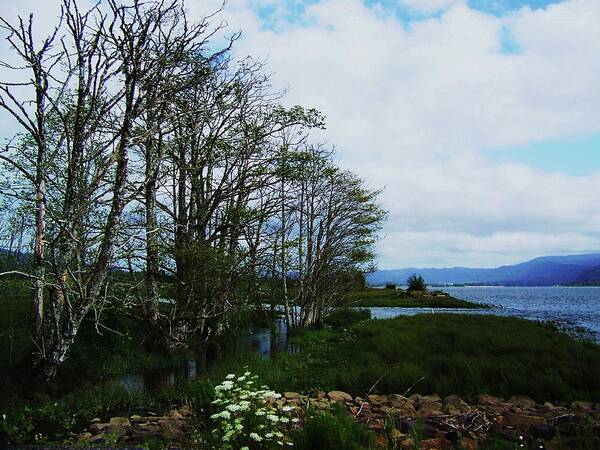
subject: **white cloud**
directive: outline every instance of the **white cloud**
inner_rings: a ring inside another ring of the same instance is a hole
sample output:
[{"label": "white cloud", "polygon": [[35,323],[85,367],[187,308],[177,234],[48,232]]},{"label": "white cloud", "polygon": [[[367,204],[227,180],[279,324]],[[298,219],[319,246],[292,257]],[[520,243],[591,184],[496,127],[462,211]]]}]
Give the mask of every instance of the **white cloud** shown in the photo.
[{"label": "white cloud", "polygon": [[[304,27],[289,24],[274,31],[262,28],[241,2],[234,4],[247,31],[237,53],[267,57],[279,85],[292,87],[287,101],[320,108],[328,117],[327,139],[339,145],[341,163],[359,171],[375,186],[386,185],[383,202],[391,210],[385,238],[380,245],[382,267],[413,265],[487,265],[510,262],[536,255],[600,249],[600,214],[594,194],[600,182],[600,174],[579,177],[549,173],[516,164],[493,163],[478,152],[483,148],[500,147],[600,132],[600,89],[596,79],[600,69],[600,3],[593,0],[572,0],[535,11],[524,8],[501,18],[475,11],[462,2],[411,2],[427,9],[447,9],[440,17],[412,23],[408,30],[393,18],[366,7],[359,0],[329,0],[310,7],[305,11],[315,25]],[[508,27],[521,50],[518,54],[502,54],[500,37],[503,27]]]}]

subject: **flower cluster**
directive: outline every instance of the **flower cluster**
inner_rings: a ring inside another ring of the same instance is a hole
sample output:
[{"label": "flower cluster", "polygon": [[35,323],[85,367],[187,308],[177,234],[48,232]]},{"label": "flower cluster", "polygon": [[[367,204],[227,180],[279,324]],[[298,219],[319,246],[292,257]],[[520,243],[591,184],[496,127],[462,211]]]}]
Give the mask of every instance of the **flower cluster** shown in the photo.
[{"label": "flower cluster", "polygon": [[234,374],[229,374],[221,384],[215,387],[215,399],[213,403],[220,411],[210,416],[218,425],[212,432],[222,440],[222,449],[255,449],[268,445],[291,446],[292,444],[287,433],[299,419],[292,416],[294,408],[290,406],[283,406],[280,410],[275,406],[282,395],[270,390],[267,386],[257,386],[257,377],[248,372],[238,377]]}]

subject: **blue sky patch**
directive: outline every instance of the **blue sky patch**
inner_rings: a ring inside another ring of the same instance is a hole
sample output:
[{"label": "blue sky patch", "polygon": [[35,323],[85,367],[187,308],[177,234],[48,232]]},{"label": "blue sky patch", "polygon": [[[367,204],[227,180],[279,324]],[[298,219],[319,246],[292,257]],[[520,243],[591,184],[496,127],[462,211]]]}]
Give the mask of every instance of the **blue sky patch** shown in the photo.
[{"label": "blue sky patch", "polygon": [[521,52],[521,48],[514,38],[509,27],[505,25],[501,28],[500,37],[501,53],[508,55],[513,54],[517,54]]},{"label": "blue sky patch", "polygon": [[[251,6],[261,21],[263,28],[275,30],[290,24],[304,26],[312,26],[312,20],[305,12],[307,6],[317,3],[321,0],[285,0],[270,3],[260,2],[250,2]],[[468,0],[468,6],[476,10],[498,16],[505,15],[528,5],[531,9],[540,9],[559,2],[562,0]],[[366,5],[372,8],[378,6],[396,17],[405,27],[409,27],[412,22],[439,17],[443,14],[443,10],[424,13],[416,11],[402,5],[396,0],[363,0]],[[507,33],[503,42],[503,49],[508,53],[518,52],[518,47],[510,38],[510,33]]]},{"label": "blue sky patch", "polygon": [[550,172],[560,172],[575,176],[589,175],[600,170],[600,134],[589,136],[552,141],[502,149],[484,150],[484,154],[493,160],[499,162],[509,162],[525,164],[530,167]]},{"label": "blue sky patch", "polygon": [[561,0],[469,0],[468,3],[471,8],[494,15],[501,16],[526,6],[528,6],[532,9],[542,9],[547,7],[547,6],[561,2]]}]

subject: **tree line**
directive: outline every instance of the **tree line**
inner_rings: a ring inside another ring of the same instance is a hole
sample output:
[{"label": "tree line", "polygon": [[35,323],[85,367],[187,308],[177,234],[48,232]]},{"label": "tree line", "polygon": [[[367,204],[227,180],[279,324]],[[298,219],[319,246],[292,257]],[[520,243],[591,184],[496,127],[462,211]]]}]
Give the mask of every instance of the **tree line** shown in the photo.
[{"label": "tree line", "polygon": [[[110,302],[129,303],[146,324],[151,342],[168,352],[186,347],[192,338],[206,339],[225,330],[239,311],[268,302],[282,305],[289,326],[319,326],[330,308],[343,304],[346,293],[373,264],[373,246],[385,214],[377,203],[378,191],[369,190],[357,175],[335,165],[334,148],[312,141],[310,131],[324,128],[324,116],[312,108],[282,106],[283,93],[273,89],[263,63],[249,57],[236,61],[232,51],[241,34],[230,34],[224,42],[225,24],[219,20],[223,7],[192,23],[181,0],[108,0],[86,10],[75,0],[64,0],[55,27],[44,39],[37,39],[34,17],[0,18],[13,57],[0,62],[6,80],[0,81],[0,104],[20,128],[0,151],[1,193],[0,243],[5,258],[26,252],[27,265],[2,274],[25,277],[31,284],[33,365],[45,380],[53,378],[68,352],[84,319],[92,313],[96,318]],[[116,283],[115,276],[124,272],[137,275]]]}]

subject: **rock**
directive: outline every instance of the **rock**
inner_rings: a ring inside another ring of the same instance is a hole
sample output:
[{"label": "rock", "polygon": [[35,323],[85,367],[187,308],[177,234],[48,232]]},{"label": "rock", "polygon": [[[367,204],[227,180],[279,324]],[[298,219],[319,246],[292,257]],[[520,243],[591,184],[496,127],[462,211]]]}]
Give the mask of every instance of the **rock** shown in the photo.
[{"label": "rock", "polygon": [[459,448],[463,450],[477,450],[478,446],[476,442],[472,439],[468,438],[465,438],[461,439],[459,444]]},{"label": "rock", "polygon": [[109,421],[109,425],[113,427],[122,427],[124,428],[131,427],[131,423],[129,419],[125,417],[111,417]]},{"label": "rock", "polygon": [[326,410],[330,408],[330,403],[324,400],[314,400],[313,403],[314,407],[319,410]]},{"label": "rock", "polygon": [[379,406],[379,411],[383,414],[390,417],[394,417],[401,416],[401,412],[399,409],[390,407],[388,406],[381,406],[380,408]]},{"label": "rock", "polygon": [[418,449],[422,450],[452,450],[453,446],[451,442],[445,439],[441,438],[434,439],[430,439],[420,440]]},{"label": "rock", "polygon": [[380,395],[372,394],[367,396],[367,401],[373,405],[378,406],[384,405],[387,404],[387,397],[383,395]]},{"label": "rock", "polygon": [[537,438],[539,438],[545,441],[551,440],[555,436],[555,432],[554,428],[545,423],[534,423],[528,428],[528,433],[532,435]]},{"label": "rock", "polygon": [[184,405],[177,411],[184,417],[191,417],[192,415],[192,410],[190,406],[188,405]]},{"label": "rock", "polygon": [[133,423],[142,422],[157,422],[160,420],[170,419],[169,418],[168,416],[140,416],[136,418],[130,418],[130,422],[135,422]]},{"label": "rock", "polygon": [[377,436],[376,434],[375,442],[376,446],[380,448],[386,448],[388,447],[388,443],[386,437],[383,435],[378,434]]},{"label": "rock", "polygon": [[140,423],[138,426],[140,429],[150,433],[156,433],[160,432],[161,428],[157,423],[147,422],[145,423]]},{"label": "rock", "polygon": [[515,429],[523,432],[527,432],[532,426],[537,425],[545,425],[546,423],[545,418],[538,416],[531,416],[520,414],[508,413],[503,416],[500,422],[494,425],[497,429],[498,427]]},{"label": "rock", "polygon": [[387,396],[387,403],[391,406],[396,408],[400,408],[403,407],[408,404],[409,405],[413,406],[413,403],[407,398],[401,395],[396,394],[392,394]]},{"label": "rock", "polygon": [[510,410],[511,405],[507,403],[501,398],[500,398],[485,394],[482,394],[477,397],[478,404],[482,406],[487,412],[498,415],[504,414]]},{"label": "rock", "polygon": [[97,423],[101,422],[101,419],[97,417],[95,418],[94,418],[89,422],[92,423]]},{"label": "rock", "polygon": [[354,398],[354,403],[358,405],[362,405],[363,402],[364,404],[364,399],[361,397],[358,396]]},{"label": "rock", "polygon": [[88,432],[85,432],[78,435],[77,436],[77,442],[79,443],[83,443],[91,441],[93,437],[92,433]]},{"label": "rock", "polygon": [[513,396],[506,402],[524,410],[528,410],[535,409],[537,405],[535,401],[529,397],[525,396]]},{"label": "rock", "polygon": [[412,405],[416,408],[418,408],[421,402],[422,397],[418,394],[414,394],[407,398],[414,404]]},{"label": "rock", "polygon": [[130,418],[131,421],[135,421],[137,419],[141,419],[141,416],[139,415],[131,415]]},{"label": "rock", "polygon": [[346,402],[346,401],[350,402],[353,400],[351,396],[347,393],[342,391],[329,391],[327,395],[332,402]]},{"label": "rock", "polygon": [[323,391],[318,390],[320,391],[315,391],[311,394],[311,398],[322,400],[326,398],[327,394]]},{"label": "rock", "polygon": [[383,420],[379,419],[373,421],[369,423],[369,429],[370,429],[376,432],[381,433],[384,431],[385,427]]},{"label": "rock", "polygon": [[586,413],[591,411],[594,409],[593,404],[594,403],[582,401],[576,401],[572,403],[571,404],[571,408],[576,411],[581,412],[586,412]]},{"label": "rock", "polygon": [[400,395],[392,394],[387,397],[388,403],[394,410],[398,411],[397,415],[408,417],[414,417],[416,413],[415,409],[412,402],[408,399]]},{"label": "rock", "polygon": [[88,430],[92,433],[96,434],[102,431],[108,427],[109,427],[109,424],[107,423],[92,423],[88,428]]},{"label": "rock", "polygon": [[450,415],[457,415],[467,413],[471,411],[471,407],[459,397],[456,395],[450,395],[446,397],[445,396],[444,401],[443,412]]},{"label": "rock", "polygon": [[415,448],[412,439],[408,438],[401,441],[400,445],[403,450],[412,450]]},{"label": "rock", "polygon": [[283,395],[286,400],[291,401],[299,401],[300,397],[300,394],[296,392],[284,392]]},{"label": "rock", "polygon": [[425,418],[426,417],[434,416],[443,415],[441,403],[435,402],[425,402],[427,403],[422,403],[416,413],[416,416]]},{"label": "rock", "polygon": [[168,413],[168,417],[172,418],[173,419],[178,420],[183,419],[183,417],[177,410],[173,410]]},{"label": "rock", "polygon": [[505,403],[504,399],[486,394],[479,394],[481,395],[477,396],[477,400],[478,404],[483,406],[490,405],[504,404]]},{"label": "rock", "polygon": [[159,426],[163,435],[166,439],[173,440],[180,440],[184,438],[185,434],[177,420],[168,419],[159,421]]},{"label": "rock", "polygon": [[95,444],[100,443],[104,441],[104,437],[105,433],[103,432],[96,434],[90,439],[90,442]]},{"label": "rock", "polygon": [[415,417],[416,413],[415,409],[409,403],[405,407],[399,408],[384,406],[381,407],[381,412],[391,417],[404,418],[410,418]]},{"label": "rock", "polygon": [[428,401],[431,402],[440,402],[442,401],[438,394],[435,393],[424,396],[422,396],[422,400]]}]

